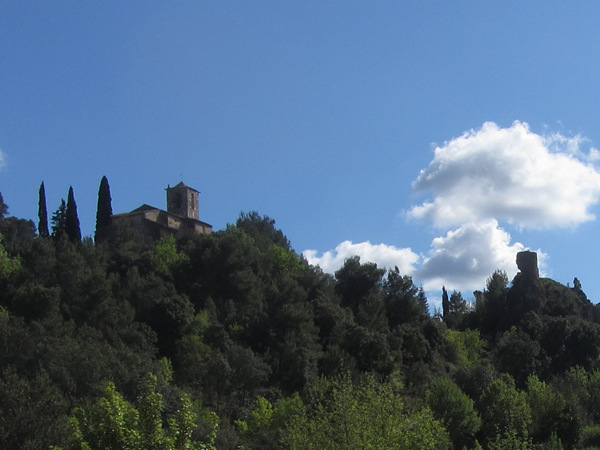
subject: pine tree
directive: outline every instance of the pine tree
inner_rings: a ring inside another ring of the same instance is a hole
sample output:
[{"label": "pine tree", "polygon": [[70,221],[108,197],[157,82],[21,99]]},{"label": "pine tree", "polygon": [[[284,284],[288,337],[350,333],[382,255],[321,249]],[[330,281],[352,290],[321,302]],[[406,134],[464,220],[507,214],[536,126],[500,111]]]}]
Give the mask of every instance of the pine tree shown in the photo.
[{"label": "pine tree", "polygon": [[107,228],[111,223],[112,210],[111,201],[110,189],[107,176],[102,177],[98,193],[98,199],[96,219],[95,241],[98,242],[103,238]]},{"label": "pine tree", "polygon": [[57,210],[53,214],[51,219],[52,227],[52,236],[58,240],[65,232],[66,218],[66,213],[67,207],[64,199],[61,199],[61,203]]},{"label": "pine tree", "polygon": [[39,221],[38,226],[38,231],[40,236],[48,236],[49,234],[47,215],[46,199],[44,182],[42,182],[39,189],[38,214]]},{"label": "pine tree", "polygon": [[81,241],[81,237],[80,224],[77,213],[77,208],[75,200],[72,185],[69,189],[66,209],[65,226],[65,232],[71,241],[75,241],[77,242]]}]

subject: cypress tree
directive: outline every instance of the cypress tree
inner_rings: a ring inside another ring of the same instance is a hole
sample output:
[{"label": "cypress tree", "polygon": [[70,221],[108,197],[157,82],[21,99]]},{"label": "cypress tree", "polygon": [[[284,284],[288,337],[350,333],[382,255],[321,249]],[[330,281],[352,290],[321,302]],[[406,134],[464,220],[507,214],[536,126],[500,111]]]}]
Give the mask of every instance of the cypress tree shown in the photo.
[{"label": "cypress tree", "polygon": [[42,182],[39,189],[38,214],[39,221],[38,226],[38,231],[40,236],[48,236],[49,234],[47,214],[46,199],[44,182]]},{"label": "cypress tree", "polygon": [[81,237],[80,224],[77,213],[77,208],[75,200],[72,186],[70,186],[68,194],[67,206],[66,207],[65,228],[65,232],[71,241],[81,241]]},{"label": "cypress tree", "polygon": [[442,317],[444,322],[446,321],[449,315],[450,303],[448,296],[447,289],[446,291],[445,286],[443,286],[442,289]]},{"label": "cypress tree", "polygon": [[111,223],[112,210],[111,201],[110,189],[107,177],[103,176],[99,187],[96,220],[95,241],[98,242],[103,238],[107,228]]},{"label": "cypress tree", "polygon": [[2,194],[0,192],[0,219],[1,221],[8,212],[8,207],[4,202]]},{"label": "cypress tree", "polygon": [[66,211],[67,207],[64,199],[61,199],[61,203],[57,210],[53,214],[51,219],[52,227],[52,236],[58,240],[65,232],[66,216]]}]

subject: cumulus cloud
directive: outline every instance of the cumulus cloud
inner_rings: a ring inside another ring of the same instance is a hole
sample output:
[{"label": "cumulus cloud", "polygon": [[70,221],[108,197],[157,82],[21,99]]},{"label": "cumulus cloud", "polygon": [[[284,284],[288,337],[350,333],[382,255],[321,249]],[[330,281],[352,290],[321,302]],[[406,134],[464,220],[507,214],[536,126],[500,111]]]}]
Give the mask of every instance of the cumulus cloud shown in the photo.
[{"label": "cumulus cloud", "polygon": [[510,128],[501,128],[489,121],[478,130],[471,130],[435,149],[434,157],[426,169],[421,171],[413,186],[416,192],[432,192],[433,199],[411,208],[408,212],[409,217],[426,220],[439,227],[459,226],[467,223],[478,222],[494,218],[521,227],[537,228],[575,225],[595,218],[588,209],[600,199],[600,174],[590,163],[599,157],[597,150],[592,148],[587,154],[581,149],[585,140],[579,136],[569,138],[556,133],[545,137],[531,132],[527,123],[515,122]]},{"label": "cumulus cloud", "polygon": [[[415,277],[423,281],[424,290],[440,290],[443,285],[451,289],[471,291],[484,288],[486,279],[497,269],[505,271],[511,280],[517,273],[516,260],[516,253],[525,250],[525,246],[519,242],[511,243],[511,237],[509,233],[499,227],[497,220],[491,219],[483,222],[465,224],[457,229],[447,232],[445,236],[435,238],[432,242],[431,249],[420,268],[415,273]],[[539,262],[543,264],[545,256],[543,252],[537,249]]]},{"label": "cumulus cloud", "polygon": [[[401,248],[380,244],[343,242],[333,250],[318,256],[316,250],[306,250],[304,255],[311,264],[319,264],[325,272],[334,273],[347,257],[358,255],[363,262],[370,261],[387,268],[397,265],[402,273],[413,276],[415,282],[422,285],[430,297],[444,287],[466,292],[485,288],[486,279],[497,269],[505,271],[510,280],[517,273],[516,254],[528,248],[520,242],[513,242],[508,229],[568,227],[594,219],[591,209],[600,199],[600,172],[592,165],[600,159],[600,151],[590,146],[588,141],[580,135],[569,137],[556,133],[542,135],[532,132],[526,123],[516,122],[506,129],[488,121],[479,129],[468,131],[436,148],[431,162],[422,170],[413,184],[415,193],[432,195],[428,200],[409,209],[407,216],[433,225],[444,234],[433,239],[429,248],[419,255],[409,248]],[[538,261],[542,276],[547,254],[537,248]]]},{"label": "cumulus cloud", "polygon": [[302,253],[309,263],[313,265],[319,265],[324,272],[333,273],[342,266],[346,258],[358,255],[361,259],[361,263],[371,262],[376,263],[379,267],[390,268],[397,266],[402,274],[410,275],[414,272],[415,266],[419,259],[419,255],[415,253],[409,248],[398,248],[393,246],[382,244],[372,244],[368,241],[359,243],[353,243],[350,241],[344,241],[337,246],[333,251],[326,251],[319,257],[317,250],[306,250]]}]

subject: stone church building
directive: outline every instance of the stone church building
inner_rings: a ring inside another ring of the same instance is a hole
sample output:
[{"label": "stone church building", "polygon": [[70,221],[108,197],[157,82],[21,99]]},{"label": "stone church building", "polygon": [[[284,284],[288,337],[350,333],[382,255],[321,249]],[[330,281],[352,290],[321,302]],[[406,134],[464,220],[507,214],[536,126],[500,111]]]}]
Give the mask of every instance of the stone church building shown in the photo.
[{"label": "stone church building", "polygon": [[212,234],[212,225],[199,220],[199,210],[198,191],[181,182],[175,186],[166,188],[167,202],[167,211],[145,204],[128,213],[116,214],[112,216],[113,223],[126,222],[150,238],[157,239],[165,235],[172,234],[178,237],[194,234]]}]

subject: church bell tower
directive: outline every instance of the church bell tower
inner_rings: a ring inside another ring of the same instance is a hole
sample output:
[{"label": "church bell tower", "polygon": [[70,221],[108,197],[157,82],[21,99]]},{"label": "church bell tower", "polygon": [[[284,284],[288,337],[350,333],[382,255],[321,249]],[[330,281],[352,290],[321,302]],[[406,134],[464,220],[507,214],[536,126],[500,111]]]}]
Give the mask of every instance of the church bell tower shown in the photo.
[{"label": "church bell tower", "polygon": [[191,218],[199,221],[198,195],[198,191],[185,185],[182,181],[174,187],[166,187],[167,197],[167,212],[186,218]]}]

